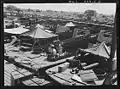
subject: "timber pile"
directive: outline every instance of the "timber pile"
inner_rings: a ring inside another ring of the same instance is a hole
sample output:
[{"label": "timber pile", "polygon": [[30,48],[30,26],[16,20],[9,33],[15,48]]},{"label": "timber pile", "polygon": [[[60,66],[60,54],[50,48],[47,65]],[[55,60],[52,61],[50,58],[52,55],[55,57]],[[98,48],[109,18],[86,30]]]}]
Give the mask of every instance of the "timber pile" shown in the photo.
[{"label": "timber pile", "polygon": [[34,74],[25,69],[22,69],[18,67],[13,64],[8,62],[9,61],[4,60],[4,86],[13,86],[18,84],[22,81],[21,80],[27,79],[34,75]]},{"label": "timber pile", "polygon": [[48,79],[37,77],[38,76],[33,76],[33,77],[27,80],[23,81],[22,82],[23,85],[26,86],[49,86],[53,84],[53,82],[51,81],[46,80]]},{"label": "timber pile", "polygon": [[10,63],[8,63],[5,59],[4,61],[4,86],[11,86],[12,85],[11,80],[11,72],[15,70],[16,70],[16,66]]},{"label": "timber pile", "polygon": [[22,80],[24,80],[28,79],[34,75],[34,74],[25,69],[20,69],[13,71],[11,74],[12,87],[13,86],[15,86],[20,84]]}]

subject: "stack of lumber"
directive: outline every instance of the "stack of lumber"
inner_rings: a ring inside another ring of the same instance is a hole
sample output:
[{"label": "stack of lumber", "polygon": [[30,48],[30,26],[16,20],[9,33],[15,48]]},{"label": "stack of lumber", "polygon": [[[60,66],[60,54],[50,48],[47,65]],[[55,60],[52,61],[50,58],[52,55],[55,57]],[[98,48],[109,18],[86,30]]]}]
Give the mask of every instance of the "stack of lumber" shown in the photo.
[{"label": "stack of lumber", "polygon": [[20,69],[13,71],[11,74],[11,76],[12,86],[19,85],[20,84],[22,80],[28,79],[33,76],[33,73],[32,73],[25,69]]},{"label": "stack of lumber", "polygon": [[4,86],[11,86],[12,82],[11,84],[11,72],[15,70],[16,70],[16,66],[7,62],[8,61],[4,60]]},{"label": "stack of lumber", "polygon": [[48,86],[52,84],[54,82],[49,81],[44,78],[40,78],[40,77],[35,76],[27,80],[23,81],[22,82],[23,85],[26,86]]}]

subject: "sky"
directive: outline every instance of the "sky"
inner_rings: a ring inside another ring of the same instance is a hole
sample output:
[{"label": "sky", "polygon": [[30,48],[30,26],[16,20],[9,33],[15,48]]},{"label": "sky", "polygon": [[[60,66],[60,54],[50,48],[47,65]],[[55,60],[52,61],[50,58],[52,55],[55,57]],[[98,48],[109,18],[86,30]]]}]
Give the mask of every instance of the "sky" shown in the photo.
[{"label": "sky", "polygon": [[27,8],[33,9],[48,10],[62,11],[75,12],[84,12],[84,11],[89,9],[90,10],[96,10],[98,14],[99,13],[110,15],[111,14],[115,15],[116,11],[116,3],[26,3],[28,4],[24,3],[18,3],[20,4],[16,3],[13,4],[9,3],[11,4],[5,3],[4,4],[5,8],[7,5],[13,5],[19,8],[24,8],[29,9]]}]

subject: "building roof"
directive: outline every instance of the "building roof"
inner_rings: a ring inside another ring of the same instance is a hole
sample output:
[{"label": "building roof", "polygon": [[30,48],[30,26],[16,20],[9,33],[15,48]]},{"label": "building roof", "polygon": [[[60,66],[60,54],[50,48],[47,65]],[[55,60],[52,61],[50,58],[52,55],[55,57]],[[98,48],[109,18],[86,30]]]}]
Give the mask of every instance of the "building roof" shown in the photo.
[{"label": "building roof", "polygon": [[67,27],[72,27],[76,25],[71,22],[68,23],[64,26]]},{"label": "building roof", "polygon": [[21,34],[25,32],[29,31],[29,30],[22,27],[17,27],[19,28],[8,29],[4,29],[4,32],[14,34]]},{"label": "building roof", "polygon": [[42,28],[38,26],[33,30],[31,30],[22,34],[22,35],[27,36],[29,36],[35,38],[47,38],[56,37],[58,35],[50,33],[49,33],[45,31],[42,29],[40,29]]},{"label": "building roof", "polygon": [[58,26],[56,30],[56,33],[67,32],[65,31],[71,30],[67,27],[63,26]]},{"label": "building roof", "polygon": [[38,24],[34,27],[40,27],[38,28],[44,29],[44,26],[39,24]]},{"label": "building roof", "polygon": [[110,49],[106,46],[105,42],[102,42],[99,46],[92,48],[84,49],[84,51],[89,52],[93,54],[101,56],[106,58],[110,58]]}]

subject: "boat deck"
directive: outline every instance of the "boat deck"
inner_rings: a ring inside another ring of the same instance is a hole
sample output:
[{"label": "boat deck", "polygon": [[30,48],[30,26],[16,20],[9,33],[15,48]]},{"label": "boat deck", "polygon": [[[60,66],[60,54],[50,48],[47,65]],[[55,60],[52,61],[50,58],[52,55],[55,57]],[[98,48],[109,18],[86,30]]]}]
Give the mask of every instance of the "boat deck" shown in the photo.
[{"label": "boat deck", "polygon": [[[45,55],[37,54],[32,54],[29,52],[14,52],[12,51],[10,52],[6,55],[14,58],[14,62],[18,64],[22,67],[27,69],[31,71],[38,71],[40,69],[49,67],[57,65],[66,61],[66,59],[75,57],[73,56],[69,57],[57,60],[58,61],[48,61],[46,56]],[[17,56],[17,58],[14,57]]]}]

